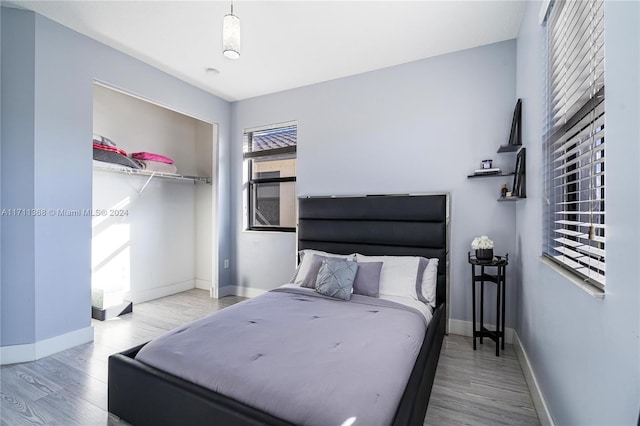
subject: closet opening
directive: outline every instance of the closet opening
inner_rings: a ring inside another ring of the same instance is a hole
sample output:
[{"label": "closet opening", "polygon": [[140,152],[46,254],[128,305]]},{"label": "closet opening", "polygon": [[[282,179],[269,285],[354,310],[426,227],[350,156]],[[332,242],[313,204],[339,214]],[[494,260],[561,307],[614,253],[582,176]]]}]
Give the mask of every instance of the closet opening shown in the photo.
[{"label": "closet opening", "polygon": [[217,166],[218,126],[167,108],[96,82],[93,86],[93,134],[92,225],[91,258],[92,318],[109,319],[128,312],[131,303],[135,304],[195,288],[208,290],[213,295],[217,294],[218,259],[217,226]]}]

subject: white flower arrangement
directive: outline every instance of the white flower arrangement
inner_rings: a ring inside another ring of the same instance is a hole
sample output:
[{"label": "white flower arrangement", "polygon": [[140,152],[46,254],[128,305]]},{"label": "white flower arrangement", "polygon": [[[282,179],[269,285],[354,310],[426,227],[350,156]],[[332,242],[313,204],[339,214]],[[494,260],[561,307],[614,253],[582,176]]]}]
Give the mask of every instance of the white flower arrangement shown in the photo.
[{"label": "white flower arrangement", "polygon": [[476,250],[483,249],[493,249],[494,245],[494,242],[486,236],[475,237],[471,244],[472,249]]}]

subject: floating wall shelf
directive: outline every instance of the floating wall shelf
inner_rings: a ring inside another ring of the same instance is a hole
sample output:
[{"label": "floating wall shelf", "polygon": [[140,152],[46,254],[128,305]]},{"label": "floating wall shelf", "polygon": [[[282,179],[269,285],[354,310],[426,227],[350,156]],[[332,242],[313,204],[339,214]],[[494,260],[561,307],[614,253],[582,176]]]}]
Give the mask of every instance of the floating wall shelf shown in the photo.
[{"label": "floating wall shelf", "polygon": [[511,172],[513,173],[503,173],[483,174],[477,174],[469,175],[466,177],[472,179],[474,178],[478,178],[497,177],[503,177],[514,176],[515,173]]},{"label": "floating wall shelf", "polygon": [[513,197],[502,197],[497,199],[498,202],[511,202],[518,201],[524,199],[526,199],[526,197],[515,197],[511,196]]},{"label": "floating wall shelf", "polygon": [[509,197],[501,197],[496,201],[503,202],[508,202],[521,200],[526,198],[526,184],[525,161],[525,155],[526,149],[522,146],[521,127],[521,117],[522,101],[518,98],[514,111],[509,139],[507,145],[501,145],[496,152],[500,153],[517,152],[514,172],[508,173],[503,172],[497,173],[477,174],[467,175],[468,179],[495,177],[505,177],[514,176],[513,186],[512,191],[515,196]]},{"label": "floating wall shelf", "polygon": [[521,144],[509,144],[507,145],[501,145],[497,151],[498,153],[509,152],[515,152],[519,150],[522,146]]}]

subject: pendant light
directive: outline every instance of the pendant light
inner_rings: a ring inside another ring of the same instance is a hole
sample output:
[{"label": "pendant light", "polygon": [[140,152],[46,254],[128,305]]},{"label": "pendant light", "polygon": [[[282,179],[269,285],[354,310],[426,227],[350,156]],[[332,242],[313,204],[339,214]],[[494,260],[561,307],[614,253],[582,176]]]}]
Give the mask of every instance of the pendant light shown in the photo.
[{"label": "pendant light", "polygon": [[233,14],[233,2],[231,2],[231,10],[230,14],[225,15],[223,21],[223,53],[225,57],[232,59],[238,59],[240,55],[241,38],[240,37],[240,21],[238,17]]}]

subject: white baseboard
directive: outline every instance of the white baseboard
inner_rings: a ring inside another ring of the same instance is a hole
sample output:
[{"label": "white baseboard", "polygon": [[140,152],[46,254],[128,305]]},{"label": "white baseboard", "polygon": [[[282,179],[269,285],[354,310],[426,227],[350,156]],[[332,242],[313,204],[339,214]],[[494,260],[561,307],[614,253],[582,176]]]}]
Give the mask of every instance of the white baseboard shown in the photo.
[{"label": "white baseboard", "polygon": [[218,289],[218,298],[220,298],[231,295],[246,297],[252,298],[265,293],[267,291],[259,289],[247,287],[233,286],[225,286]]},{"label": "white baseboard", "polygon": [[[462,320],[450,319],[449,322],[449,334],[455,334],[469,337],[473,337],[473,326],[471,322]],[[513,344],[514,329],[505,327],[505,343]],[[485,324],[485,328],[486,327],[490,329],[495,329],[495,326],[490,324]]]},{"label": "white baseboard", "polygon": [[540,421],[542,426],[553,426],[555,425],[549,411],[540,388],[525,350],[516,332],[514,332],[514,348],[524,374],[527,383]]},{"label": "white baseboard", "polygon": [[131,301],[135,304],[167,296],[188,290],[195,288],[196,284],[195,280],[189,280],[185,281],[145,290],[135,290],[127,292],[123,296],[125,300]]},{"label": "white baseboard", "polygon": [[195,279],[195,288],[207,290],[210,290],[212,287],[212,281],[208,280]]},{"label": "white baseboard", "polygon": [[94,331],[92,326],[88,327],[33,343],[0,347],[0,365],[12,364],[33,361],[79,345],[93,341],[94,335]]}]

